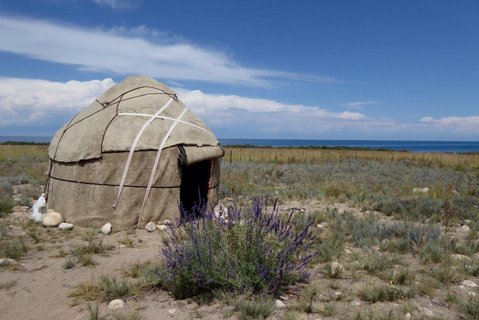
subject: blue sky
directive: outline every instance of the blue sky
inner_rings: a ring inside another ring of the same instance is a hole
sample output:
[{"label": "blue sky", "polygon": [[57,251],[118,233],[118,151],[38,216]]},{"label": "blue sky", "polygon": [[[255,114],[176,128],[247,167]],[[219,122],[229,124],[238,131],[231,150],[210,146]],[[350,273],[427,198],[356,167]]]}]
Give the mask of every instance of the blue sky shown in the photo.
[{"label": "blue sky", "polygon": [[222,138],[388,139],[421,140],[479,140],[479,2],[472,0],[444,1],[382,1],[224,1],[66,0],[0,1],[0,135],[51,135],[78,111],[112,85],[133,74],[149,75],[166,84]]}]

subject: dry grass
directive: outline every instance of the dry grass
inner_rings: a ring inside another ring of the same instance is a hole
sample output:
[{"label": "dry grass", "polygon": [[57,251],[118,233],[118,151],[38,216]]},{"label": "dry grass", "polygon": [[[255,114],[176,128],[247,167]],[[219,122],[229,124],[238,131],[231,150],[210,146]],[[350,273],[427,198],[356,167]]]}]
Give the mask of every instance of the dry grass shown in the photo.
[{"label": "dry grass", "polygon": [[[308,206],[316,199],[324,203],[347,203],[349,210],[310,208],[294,217],[293,222],[300,226],[302,219],[312,218],[318,223],[326,222],[328,226],[314,229],[317,240],[311,245],[318,255],[309,267],[312,275],[309,285],[294,287],[286,291],[288,309],[279,315],[288,319],[324,316],[334,318],[379,319],[404,319],[405,313],[412,313],[414,318],[422,318],[421,307],[435,305],[434,315],[453,318],[479,319],[479,302],[470,292],[479,294],[477,289],[460,287],[464,279],[479,283],[479,242],[477,238],[479,230],[479,154],[417,154],[408,152],[274,148],[226,148],[222,169],[222,196],[231,196],[246,202],[253,196],[277,196],[282,200],[305,200],[301,205]],[[70,295],[80,301],[106,301],[115,297],[140,299],[143,294],[159,289],[159,264],[142,262],[123,269],[122,275],[114,274],[78,285]],[[0,146],[0,176],[7,177],[24,175],[31,181],[43,182],[47,168],[46,146]],[[34,246],[43,245],[49,250],[48,242],[55,239],[75,236],[32,226],[23,226],[26,233],[23,237],[13,236],[8,223],[0,224],[0,241],[2,257],[14,256],[19,253],[28,256]],[[240,318],[265,317],[271,313],[271,299],[266,297],[256,300],[249,295],[231,297],[238,302],[233,305]],[[88,241],[88,245],[72,247],[74,253],[65,259],[64,269],[72,268],[83,256],[87,265],[92,255],[106,253],[109,249],[96,240],[97,230],[83,234],[83,240]],[[430,193],[414,194],[413,187],[430,187]],[[345,268],[333,273],[331,267],[333,260]],[[133,240],[127,237],[118,241],[128,247],[133,246]],[[70,251],[55,248],[59,257],[66,257]],[[15,283],[0,283],[0,288],[7,289]],[[471,230],[465,233],[459,229],[466,223]],[[459,255],[464,255],[461,261],[453,260]],[[359,302],[360,306],[352,305],[353,301]]]},{"label": "dry grass", "polygon": [[471,169],[479,171],[479,153],[469,154],[418,153],[391,151],[347,150],[322,149],[318,148],[256,148],[226,147],[224,161],[233,163],[238,162],[247,162],[285,164],[320,164],[350,159],[370,160],[383,162],[387,161],[392,162],[409,162],[415,165],[424,166],[434,166],[459,170],[467,170]]}]

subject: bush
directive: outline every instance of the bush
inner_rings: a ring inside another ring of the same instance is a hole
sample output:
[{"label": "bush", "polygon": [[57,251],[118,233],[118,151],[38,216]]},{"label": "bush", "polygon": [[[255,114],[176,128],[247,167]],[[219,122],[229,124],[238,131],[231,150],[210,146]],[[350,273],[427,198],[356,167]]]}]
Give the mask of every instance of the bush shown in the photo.
[{"label": "bush", "polygon": [[215,219],[214,214],[201,210],[202,218],[184,223],[183,228],[178,230],[172,229],[172,238],[166,241],[163,253],[165,260],[165,269],[162,273],[162,285],[178,298],[184,298],[207,292],[223,291],[242,292],[250,290],[254,293],[269,294],[277,294],[286,286],[306,277],[305,267],[313,255],[306,252],[315,239],[309,230],[314,221],[307,222],[301,229],[293,228],[290,224],[292,212],[285,221],[279,215],[275,205],[270,213],[263,212],[263,201],[254,200],[251,210],[243,214],[238,210],[228,213],[227,220]]},{"label": "bush", "polygon": [[0,192],[0,217],[2,217],[6,214],[10,213],[12,210],[14,206],[14,201],[12,197],[8,194]]}]

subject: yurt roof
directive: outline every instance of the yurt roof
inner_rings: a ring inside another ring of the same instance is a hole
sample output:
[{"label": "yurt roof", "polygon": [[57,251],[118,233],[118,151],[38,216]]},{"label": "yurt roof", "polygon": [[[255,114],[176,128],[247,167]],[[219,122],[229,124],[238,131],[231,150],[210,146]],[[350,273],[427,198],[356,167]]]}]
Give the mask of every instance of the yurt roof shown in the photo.
[{"label": "yurt roof", "polygon": [[83,160],[100,158],[103,152],[117,152],[128,151],[133,147],[135,151],[144,150],[156,150],[176,145],[197,146],[217,146],[219,143],[209,128],[182,103],[171,89],[153,79],[145,77],[129,77],[111,88],[72,118],[62,129],[58,130],[53,138],[49,148],[49,158],[59,162],[75,162]]}]

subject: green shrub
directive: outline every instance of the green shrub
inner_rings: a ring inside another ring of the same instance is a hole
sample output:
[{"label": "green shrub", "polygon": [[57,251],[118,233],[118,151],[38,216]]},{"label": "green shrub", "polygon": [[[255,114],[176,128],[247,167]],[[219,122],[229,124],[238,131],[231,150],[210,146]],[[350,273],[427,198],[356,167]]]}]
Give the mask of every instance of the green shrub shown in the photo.
[{"label": "green shrub", "polygon": [[203,218],[184,223],[183,231],[172,229],[172,238],[166,241],[163,251],[165,262],[165,270],[161,273],[162,285],[178,298],[190,297],[205,291],[240,291],[251,290],[255,293],[268,294],[277,294],[286,286],[306,277],[305,266],[313,256],[308,250],[315,240],[309,229],[314,222],[308,223],[297,231],[289,223],[292,215],[286,220],[282,220],[275,208],[269,213],[263,211],[263,203],[256,199],[250,211],[242,213],[238,211],[229,213],[228,220],[215,219],[214,214],[203,212]]},{"label": "green shrub", "polygon": [[383,302],[388,301],[395,301],[402,298],[411,298],[415,296],[415,292],[410,288],[403,288],[398,286],[394,286],[382,284],[377,285],[364,286],[360,289],[358,293],[362,300],[367,301],[373,303],[381,301]]},{"label": "green shrub", "polygon": [[239,319],[243,320],[252,319],[266,319],[273,312],[274,308],[273,300],[267,296],[260,296],[250,300],[248,299],[240,299],[236,304],[236,310],[238,311]]},{"label": "green shrub", "polygon": [[128,282],[124,280],[119,280],[113,277],[103,276],[100,279],[99,286],[102,292],[102,299],[105,301],[110,301],[114,299],[124,298],[132,295],[132,285]]}]

